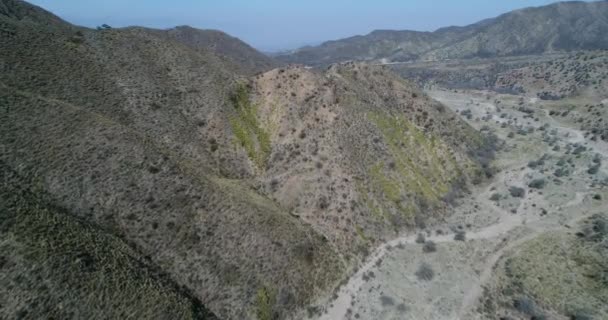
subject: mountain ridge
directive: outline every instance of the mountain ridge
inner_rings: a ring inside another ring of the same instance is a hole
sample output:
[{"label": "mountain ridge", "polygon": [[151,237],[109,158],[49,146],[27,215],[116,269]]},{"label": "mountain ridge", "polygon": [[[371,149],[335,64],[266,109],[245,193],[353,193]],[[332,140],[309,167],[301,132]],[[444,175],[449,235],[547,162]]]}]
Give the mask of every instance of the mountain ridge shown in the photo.
[{"label": "mountain ridge", "polygon": [[533,54],[560,51],[603,49],[608,48],[608,41],[602,35],[608,31],[608,1],[603,0],[592,2],[573,1],[556,3],[545,6],[520,9],[464,26],[453,26],[440,28],[432,32],[401,30],[375,30],[366,35],[362,35],[325,42],[318,46],[303,48],[292,53],[276,56],[277,59],[290,63],[300,63],[312,65],[322,65],[350,60],[385,60],[390,61],[439,60]]}]

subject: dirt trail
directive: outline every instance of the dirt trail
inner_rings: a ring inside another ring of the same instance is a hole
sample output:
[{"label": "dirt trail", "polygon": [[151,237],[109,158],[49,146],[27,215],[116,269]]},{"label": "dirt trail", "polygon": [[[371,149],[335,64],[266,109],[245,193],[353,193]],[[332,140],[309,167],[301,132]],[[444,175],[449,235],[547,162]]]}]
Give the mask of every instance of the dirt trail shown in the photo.
[{"label": "dirt trail", "polygon": [[[509,243],[504,247],[498,250],[491,256],[489,258],[478,280],[472,284],[471,288],[464,295],[462,306],[459,313],[459,319],[463,319],[467,312],[472,311],[483,292],[483,285],[489,282],[492,276],[495,267],[499,260],[503,257],[504,253],[509,251],[528,241],[533,239],[543,233],[555,230],[562,230],[566,228],[562,225],[556,226],[553,228],[540,228],[531,223],[528,227],[531,232],[527,235]],[[574,207],[582,202],[584,198],[585,193],[577,193],[576,198],[568,203],[565,207]],[[570,220],[570,221],[564,225],[574,225],[579,221],[587,217],[583,215]]]},{"label": "dirt trail", "polygon": [[[363,275],[373,269],[378,259],[382,259],[388,252],[388,247],[394,247],[400,245],[412,245],[416,244],[417,234],[410,234],[403,237],[398,238],[384,244],[375,250],[373,254],[369,256],[365,264],[361,266],[358,272],[352,276],[350,280],[338,293],[338,297],[333,303],[333,307],[328,308],[326,314],[319,318],[323,320],[341,319],[345,319],[353,297],[359,290],[364,283]],[[460,310],[461,316],[473,306],[481,295],[482,291],[482,286],[491,277],[493,268],[504,252],[513,248],[537,236],[546,230],[539,229],[535,230],[533,228],[534,232],[525,237],[517,239],[493,254],[486,263],[483,272],[480,276],[479,280],[472,284],[465,294],[463,300],[463,304]],[[514,229],[523,225],[526,221],[522,215],[515,215],[502,210],[505,218],[499,222],[466,234],[466,238],[470,240],[480,240],[494,238],[505,235]],[[454,233],[447,234],[427,236],[425,241],[432,241],[436,243],[445,243],[456,242]],[[575,206],[582,202],[585,193],[577,193],[576,198],[569,202],[565,207]],[[494,206],[487,204],[486,209],[490,209],[497,210]]]}]

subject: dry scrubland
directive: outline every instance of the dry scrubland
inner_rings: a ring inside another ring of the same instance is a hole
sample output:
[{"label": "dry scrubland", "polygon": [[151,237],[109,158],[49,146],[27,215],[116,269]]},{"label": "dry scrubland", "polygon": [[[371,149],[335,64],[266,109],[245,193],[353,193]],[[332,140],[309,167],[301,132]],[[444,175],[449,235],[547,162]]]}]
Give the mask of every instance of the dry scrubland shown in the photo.
[{"label": "dry scrubland", "polygon": [[196,318],[267,319],[295,317],[320,297],[327,296],[376,245],[406,229],[431,223],[448,215],[451,201],[493,173],[489,165],[495,142],[474,130],[454,113],[384,68],[352,64],[337,65],[321,72],[297,67],[270,69],[275,66],[232,37],[185,28],[163,31],[138,28],[92,30],[73,26],[38,8],[17,0],[1,0],[0,7],[0,139],[2,183],[1,264],[0,316],[5,318],[54,316],[61,317],[132,317],[165,318],[168,314]]},{"label": "dry scrubland", "polygon": [[[340,63],[321,69],[282,65],[227,34],[184,27],[167,30],[104,27],[97,30],[76,27],[43,10],[18,0],[0,0],[0,318],[89,318],[300,319],[607,319],[606,206],[608,177],[604,164],[608,155],[606,60],[605,51],[384,66],[376,63]],[[477,25],[438,32],[439,37],[464,32],[454,47],[436,46],[415,55],[443,58],[450,54],[469,57],[484,37],[548,14],[597,17],[604,2],[588,5],[562,4],[487,21],[480,32]],[[540,31],[511,42],[515,49],[490,41],[490,52],[534,53]],[[601,28],[603,19],[583,19],[581,24]],[[572,31],[556,43],[570,49]],[[428,91],[400,77],[410,75]],[[565,23],[558,19],[547,25],[556,28]],[[596,43],[591,35],[580,43]]]},{"label": "dry scrubland", "polygon": [[331,299],[318,301],[319,319],[606,319],[608,315],[605,302],[608,294],[607,269],[607,221],[606,204],[608,176],[604,163],[608,153],[608,144],[584,122],[592,120],[600,124],[607,106],[582,85],[577,92],[586,93],[557,100],[541,100],[533,93],[526,95],[501,94],[489,91],[441,89],[429,91],[430,95],[460,115],[477,130],[494,133],[504,144],[493,163],[498,171],[487,181],[473,187],[469,196],[457,199],[457,204],[443,222],[404,234],[375,250],[358,271]]}]

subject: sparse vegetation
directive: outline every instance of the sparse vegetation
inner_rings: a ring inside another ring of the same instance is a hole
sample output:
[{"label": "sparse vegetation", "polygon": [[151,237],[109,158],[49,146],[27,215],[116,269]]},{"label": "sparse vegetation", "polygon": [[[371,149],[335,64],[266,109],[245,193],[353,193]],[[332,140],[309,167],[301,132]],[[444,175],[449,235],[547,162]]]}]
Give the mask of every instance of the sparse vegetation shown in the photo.
[{"label": "sparse vegetation", "polygon": [[274,306],[276,302],[276,294],[274,290],[270,290],[265,287],[258,289],[256,296],[256,315],[258,320],[272,320],[276,319],[274,312]]},{"label": "sparse vegetation", "polygon": [[[439,318],[462,311],[484,311],[488,317],[512,316],[539,319],[546,315],[607,318],[606,221],[601,214],[608,180],[602,166],[603,147],[596,141],[608,139],[604,97],[607,61],[605,52],[571,54],[578,62],[559,57],[569,37],[554,37],[550,46],[525,41],[497,41],[492,28],[481,38],[475,37],[477,26],[417,35],[396,51],[402,32],[390,32],[393,41],[382,41],[385,31],[372,32],[376,40],[364,63],[354,61],[311,70],[307,65],[285,65],[220,32],[181,27],[165,30],[100,26],[98,31],[72,25],[24,1],[0,0],[0,215],[0,318],[73,318],[214,319],[210,309],[222,318],[272,320],[300,317],[306,309],[317,318],[334,303],[342,303],[341,294],[352,294],[351,305],[335,305],[350,318],[389,317]],[[448,53],[440,38],[468,29],[465,46]],[[412,45],[433,38],[433,52],[407,53]],[[417,68],[419,88],[393,72]],[[556,49],[550,57],[527,56],[535,46]],[[539,28],[512,28],[518,40],[525,40]],[[542,21],[553,34],[554,19],[534,16],[530,23]],[[433,297],[439,285],[451,286],[443,299]],[[379,66],[372,54],[385,55],[390,66]],[[472,305],[454,304],[454,297],[465,294]],[[349,39],[365,50],[367,35]],[[464,52],[492,59],[460,60]],[[349,274],[362,275],[351,284],[364,285],[351,292]],[[391,287],[384,282],[400,278],[406,269],[406,280]],[[359,306],[369,295],[376,310]],[[589,30],[601,30],[604,22],[594,20]],[[520,48],[516,57],[508,57],[515,42]],[[589,213],[589,217],[580,228],[575,221]],[[417,290],[395,293],[411,283]],[[586,35],[581,41],[587,44],[598,36]],[[580,30],[587,20],[573,19]],[[504,23],[503,18],[487,20],[489,24]],[[560,4],[560,15],[573,4]],[[348,42],[340,59],[350,55]],[[493,181],[497,168],[506,171]],[[324,65],[332,56],[310,65]],[[424,64],[398,62],[422,59]],[[331,301],[322,303],[327,292]]]},{"label": "sparse vegetation", "polygon": [[232,116],[230,120],[231,127],[239,145],[245,149],[249,157],[260,169],[264,169],[271,152],[271,143],[269,134],[259,123],[257,112],[257,107],[251,104],[249,100],[249,92],[245,84],[240,84],[231,98],[231,100],[236,111],[236,115]]}]

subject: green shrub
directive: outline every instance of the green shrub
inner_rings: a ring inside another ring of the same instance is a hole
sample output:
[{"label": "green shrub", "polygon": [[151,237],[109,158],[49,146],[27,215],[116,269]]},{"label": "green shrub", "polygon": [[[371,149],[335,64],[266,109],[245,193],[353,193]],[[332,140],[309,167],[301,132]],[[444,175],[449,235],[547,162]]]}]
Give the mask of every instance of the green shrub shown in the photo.
[{"label": "green shrub", "polygon": [[543,189],[546,183],[545,179],[539,178],[541,179],[535,179],[530,182],[528,186],[531,188],[538,189]]},{"label": "green shrub", "polygon": [[235,114],[230,117],[230,124],[235,137],[239,145],[244,148],[248,156],[260,169],[265,168],[268,159],[272,148],[270,138],[270,134],[260,126],[257,116],[257,108],[249,100],[249,92],[245,84],[240,84],[230,99],[235,109]]},{"label": "green shrub", "polygon": [[270,290],[265,287],[259,289],[256,295],[256,315],[258,320],[271,320],[275,319],[274,312],[274,307],[276,298],[276,294],[274,290]]}]

